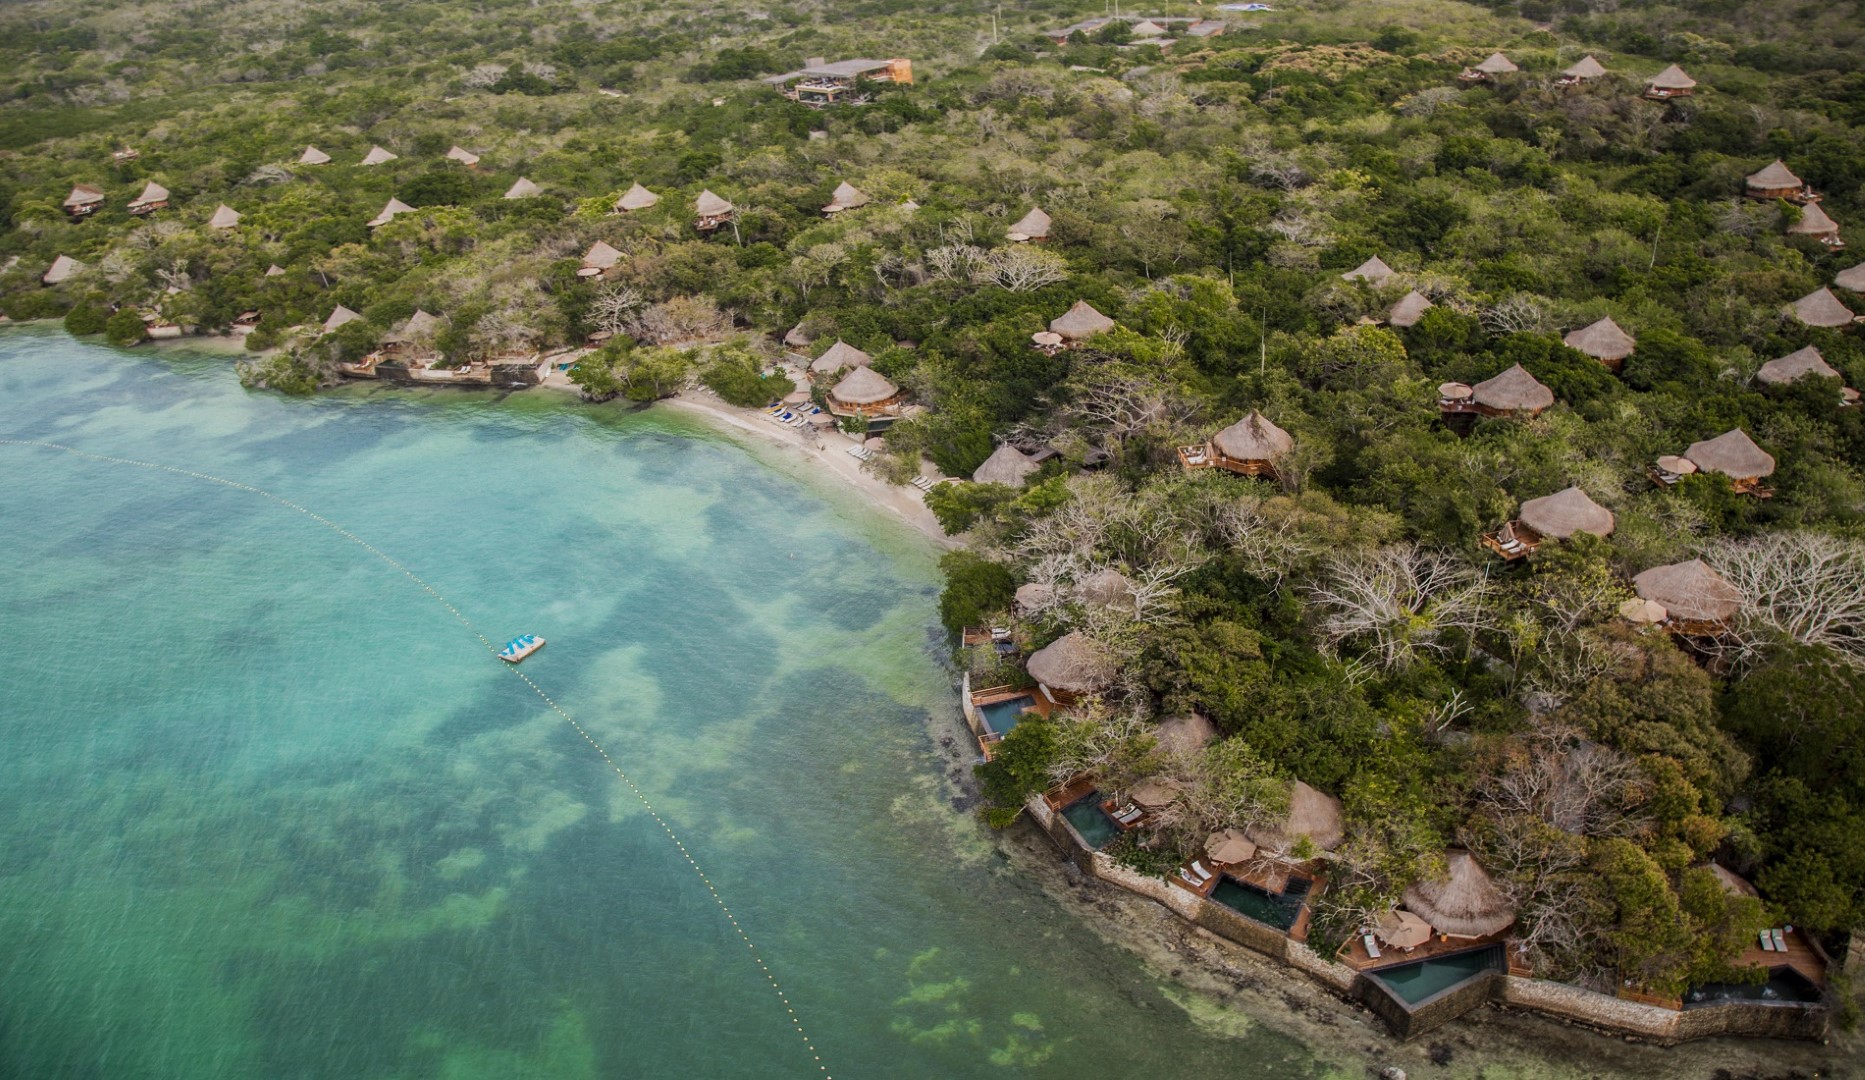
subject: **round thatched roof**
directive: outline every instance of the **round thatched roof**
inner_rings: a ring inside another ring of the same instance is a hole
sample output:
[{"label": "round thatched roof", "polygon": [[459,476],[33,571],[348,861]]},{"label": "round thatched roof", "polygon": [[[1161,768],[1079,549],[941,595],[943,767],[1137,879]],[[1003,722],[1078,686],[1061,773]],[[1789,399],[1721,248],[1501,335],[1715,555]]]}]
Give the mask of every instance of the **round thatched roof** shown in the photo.
[{"label": "round thatched roof", "polygon": [[379,165],[398,158],[398,156],[378,146],[372,146],[370,150],[361,161],[361,165],[370,166]]},{"label": "round thatched roof", "polygon": [[275,263],[269,265],[263,276],[268,278],[272,277],[283,276],[286,272],[284,268]]},{"label": "round thatched roof", "polygon": [[457,145],[453,145],[445,155],[448,160],[471,166],[475,165],[481,160],[479,156]]},{"label": "round thatched roof", "polygon": [[133,207],[143,204],[167,200],[170,196],[170,191],[152,180],[147,182],[143,190],[129,205]]},{"label": "round thatched roof", "polygon": [[1777,159],[1761,170],[1746,177],[1746,185],[1751,189],[1765,191],[1803,187],[1803,181],[1790,171],[1780,159]]},{"label": "round thatched roof", "polygon": [[241,214],[224,204],[219,204],[208,223],[209,228],[225,230],[234,228],[242,218]]},{"label": "round thatched roof", "polygon": [[607,269],[613,267],[622,257],[622,252],[603,241],[598,240],[589,248],[584,257],[582,265],[599,269]]},{"label": "round thatched roof", "polygon": [[1834,279],[1834,284],[1853,292],[1865,293],[1865,263],[1861,263],[1838,273]]},{"label": "round thatched roof", "polygon": [[425,340],[437,333],[443,328],[443,323],[438,317],[419,308],[414,314],[399,327],[394,329],[382,339],[386,343],[415,342]]},{"label": "round thatched roof", "polygon": [[1634,577],[1633,584],[1638,597],[1663,605],[1670,617],[1694,621],[1723,622],[1735,616],[1743,601],[1743,595],[1699,558],[1688,561],[1651,568]]},{"label": "round thatched roof", "polygon": [[1040,683],[1055,689],[1074,692],[1094,691],[1108,684],[1114,673],[1112,662],[1100,648],[1080,632],[1070,632],[1030,656],[1027,665],[1028,674]]},{"label": "round thatched roof", "polygon": [[533,197],[542,194],[542,189],[528,178],[520,177],[503,195],[504,199],[510,200]]},{"label": "round thatched roof", "polygon": [[1575,64],[1564,70],[1563,74],[1570,77],[1580,79],[1589,79],[1602,77],[1607,73],[1606,69],[1592,54],[1588,54]]},{"label": "round thatched roof", "polygon": [[1708,867],[1726,893],[1739,896],[1758,897],[1758,891],[1749,881],[1715,862],[1710,862]]},{"label": "round thatched roof", "polygon": [[1082,602],[1101,607],[1109,607],[1131,603],[1133,596],[1131,581],[1113,568],[1106,568],[1084,578],[1076,584],[1076,593]]},{"label": "round thatched roof", "polygon": [[1817,327],[1834,328],[1848,326],[1853,322],[1854,314],[1827,288],[1823,287],[1795,301],[1793,307],[1796,317],[1805,324]]},{"label": "round thatched roof", "polygon": [[1307,836],[1318,849],[1329,850],[1337,846],[1345,838],[1341,802],[1298,780],[1291,782],[1288,813],[1282,821],[1257,825],[1247,831],[1250,838],[1263,848],[1278,852],[1287,852],[1299,837]]},{"label": "round thatched roof", "polygon": [[1705,472],[1717,472],[1737,480],[1754,480],[1771,475],[1775,468],[1775,459],[1763,450],[1741,429],[1737,428],[1711,439],[1691,444],[1683,455]]},{"label": "round thatched roof", "polygon": [[1209,834],[1204,845],[1205,853],[1214,861],[1227,865],[1235,865],[1247,862],[1255,856],[1257,847],[1241,830],[1232,828]]},{"label": "round thatched roof", "polygon": [[1472,387],[1472,397],[1477,404],[1501,411],[1540,411],[1551,406],[1555,399],[1551,390],[1537,380],[1518,363],[1496,376]]},{"label": "round thatched roof", "polygon": [[1694,474],[1698,471],[1697,465],[1686,457],[1675,455],[1668,455],[1657,457],[1656,462],[1659,469],[1676,476],[1682,476]]},{"label": "round thatched roof", "polygon": [[1522,505],[1519,516],[1521,521],[1542,536],[1564,540],[1577,532],[1585,532],[1603,537],[1610,536],[1615,528],[1614,514],[1595,503],[1579,486],[1572,486],[1555,494],[1525,501]]},{"label": "round thatched roof", "polygon": [[1697,86],[1697,81],[1690,77],[1677,64],[1673,64],[1647,80],[1647,85],[1657,89],[1674,90],[1689,89]]},{"label": "round thatched roof", "polygon": [[1427,310],[1434,306],[1431,301],[1422,294],[1413,289],[1392,306],[1388,314],[1388,323],[1393,327],[1406,328],[1414,326]]},{"label": "round thatched roof", "polygon": [[614,204],[614,208],[619,211],[634,211],[648,208],[657,204],[660,198],[636,181]]},{"label": "round thatched roof", "polygon": [[1039,465],[1009,443],[1003,443],[972,473],[973,482],[985,484],[997,484],[1015,488],[1023,488],[1029,475],[1038,470]]},{"label": "round thatched roof", "polygon": [[1514,922],[1515,914],[1509,902],[1487,874],[1467,851],[1446,851],[1447,871],[1444,877],[1416,882],[1404,891],[1403,902],[1408,909],[1422,917],[1440,932],[1463,937],[1479,937],[1500,932]]},{"label": "round thatched roof", "polygon": [[852,405],[868,405],[885,401],[898,395],[900,389],[870,367],[857,367],[835,385],[830,392],[830,396],[841,402]]},{"label": "round thatched roof", "polygon": [[1116,326],[1115,321],[1101,313],[1084,300],[1078,300],[1066,313],[1049,322],[1049,330],[1069,341],[1079,341],[1112,329]]},{"label": "round thatched roof", "polygon": [[1158,748],[1169,753],[1184,754],[1196,752],[1220,736],[1216,726],[1209,718],[1197,713],[1191,713],[1162,720],[1154,734]]},{"label": "round thatched roof", "polygon": [[1293,438],[1285,431],[1266,419],[1260,412],[1252,411],[1249,415],[1213,436],[1212,443],[1225,456],[1237,461],[1273,461],[1293,449]]},{"label": "round thatched roof", "polygon": [[840,183],[833,191],[831,201],[822,208],[826,212],[838,212],[863,206],[870,202],[870,197],[845,181]]},{"label": "round thatched roof", "polygon": [[1340,275],[1344,281],[1363,281],[1376,286],[1383,284],[1393,276],[1395,272],[1377,256],[1370,258],[1355,268]]},{"label": "round thatched roof", "polygon": [[810,371],[819,375],[833,374],[844,369],[869,367],[872,362],[872,357],[863,351],[848,344],[838,338],[823,354],[810,364]]},{"label": "round thatched roof", "polygon": [[1520,68],[1499,51],[1493,53],[1483,61],[1476,66],[1476,70],[1491,75],[1505,74],[1517,72]]},{"label": "round thatched roof", "polygon": [[1143,779],[1128,791],[1129,799],[1143,808],[1151,810],[1158,810],[1170,805],[1181,796],[1182,790],[1176,782],[1168,778],[1154,776]]},{"label": "round thatched roof", "polygon": [[1047,239],[1052,223],[1050,217],[1041,208],[1034,208],[1007,230],[1007,237],[1014,241]]},{"label": "round thatched roof", "polygon": [[311,165],[319,165],[329,163],[332,159],[328,154],[313,146],[307,146],[298,159],[298,164]]},{"label": "round thatched roof", "polygon": [[1835,221],[1816,203],[1808,203],[1802,207],[1797,221],[1788,227],[1787,233],[1797,235],[1823,236],[1837,233],[1838,227]]},{"label": "round thatched roof", "polygon": [[735,208],[733,204],[707,189],[702,191],[695,201],[695,209],[698,215],[705,217],[720,217],[733,213]]},{"label": "round thatched roof", "polygon": [[363,318],[360,314],[340,304],[333,311],[323,324],[322,329],[324,333],[328,333],[347,323]]},{"label": "round thatched roof", "polygon": [[1028,612],[1047,606],[1053,598],[1054,590],[1050,585],[1036,582],[1029,582],[1017,588],[1014,595],[1014,604],[1018,610]]},{"label": "round thatched roof", "polygon": [[1620,360],[1632,354],[1635,348],[1635,339],[1616,324],[1611,318],[1607,317],[1581,329],[1568,333],[1563,340],[1566,345],[1588,355],[1604,361]]},{"label": "round thatched roof", "polygon": [[1806,377],[1829,378],[1841,378],[1840,373],[1825,362],[1821,353],[1816,347],[1809,345],[1791,353],[1763,364],[1756,374],[1757,381],[1771,385],[1784,385]]},{"label": "round thatched roof", "polygon": [[366,224],[370,227],[376,227],[392,221],[394,217],[401,213],[413,212],[414,208],[396,198],[392,197],[378,214]]},{"label": "round thatched roof", "polygon": [[59,284],[84,269],[85,264],[69,256],[61,254],[57,256],[51,265],[41,278],[42,283],[49,285]]}]

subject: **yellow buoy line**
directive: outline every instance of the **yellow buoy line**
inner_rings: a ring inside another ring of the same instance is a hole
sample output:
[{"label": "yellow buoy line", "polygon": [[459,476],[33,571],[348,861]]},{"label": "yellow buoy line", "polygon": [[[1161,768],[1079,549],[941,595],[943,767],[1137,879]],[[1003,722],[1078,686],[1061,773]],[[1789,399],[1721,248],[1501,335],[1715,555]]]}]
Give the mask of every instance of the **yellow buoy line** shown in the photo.
[{"label": "yellow buoy line", "polygon": [[[666,820],[653,807],[645,792],[569,712],[553,700],[537,683],[515,665],[499,662],[499,666],[515,675],[572,728],[618,776],[681,855],[747,949],[785,1011],[788,1020],[827,1080],[829,1072],[796,1012],[794,1006],[722,895]],[[0,445],[52,450],[101,463],[130,466],[169,473],[253,494],[303,515],[357,545],[396,570],[440,604],[481,643],[493,660],[498,661],[498,648],[462,612],[410,568],[340,524],[290,500],[259,487],[223,477],[169,465],[94,453],[58,443],[0,437]]]}]

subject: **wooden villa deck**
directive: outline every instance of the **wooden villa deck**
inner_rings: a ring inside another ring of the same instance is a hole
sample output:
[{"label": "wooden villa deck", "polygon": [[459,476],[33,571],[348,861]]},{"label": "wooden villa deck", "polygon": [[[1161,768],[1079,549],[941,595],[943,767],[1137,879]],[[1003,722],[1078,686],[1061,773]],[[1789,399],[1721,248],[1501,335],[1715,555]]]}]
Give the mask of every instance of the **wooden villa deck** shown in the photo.
[{"label": "wooden villa deck", "polygon": [[1181,465],[1187,470],[1210,468],[1219,468],[1239,475],[1275,479],[1277,474],[1272,463],[1265,460],[1243,460],[1230,458],[1217,451],[1212,445],[1177,446],[1177,452]]},{"label": "wooden villa deck", "polygon": [[[1510,933],[1504,932],[1479,938],[1446,937],[1438,934],[1424,943],[1408,950],[1380,944],[1381,957],[1375,959],[1367,952],[1362,935],[1356,935],[1343,944],[1335,957],[1354,971],[1366,971],[1415,962],[1495,944],[1504,944],[1511,940]],[[1505,948],[1505,954],[1510,956],[1511,974],[1527,974],[1525,965],[1518,970],[1513,949]]]},{"label": "wooden villa deck", "polygon": [[1496,532],[1480,534],[1482,544],[1503,560],[1513,562],[1528,558],[1541,543],[1541,537],[1533,530],[1517,521],[1512,521]]},{"label": "wooden villa deck", "polygon": [[991,747],[1003,738],[1003,733],[991,729],[979,707],[1023,697],[1031,698],[1031,702],[1023,711],[1036,713],[1046,719],[1054,713],[1058,705],[1046,697],[1038,687],[1022,688],[1005,685],[972,692],[967,713],[978,741],[981,755],[988,762],[992,756]]},{"label": "wooden villa deck", "polygon": [[1736,961],[1740,965],[1753,965],[1768,968],[1787,966],[1806,978],[1815,985],[1825,988],[1826,960],[1799,931],[1785,931],[1784,938],[1787,949],[1783,952],[1762,949],[1756,941],[1752,941]]}]

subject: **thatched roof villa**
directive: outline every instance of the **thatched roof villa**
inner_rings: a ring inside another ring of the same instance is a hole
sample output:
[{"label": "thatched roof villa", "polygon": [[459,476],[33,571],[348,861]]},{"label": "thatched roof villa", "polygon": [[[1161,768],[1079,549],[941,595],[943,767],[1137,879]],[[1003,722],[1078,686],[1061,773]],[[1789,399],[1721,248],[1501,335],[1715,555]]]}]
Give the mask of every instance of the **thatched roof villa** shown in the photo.
[{"label": "thatched roof villa", "polygon": [[1456,383],[1441,384],[1439,388],[1439,409],[1445,415],[1471,414],[1493,417],[1532,417],[1552,406],[1555,401],[1554,393],[1518,363],[1495,376],[1472,386]]},{"label": "thatched roof villa", "polygon": [[1354,282],[1364,282],[1376,287],[1383,285],[1393,277],[1395,273],[1379,256],[1373,256],[1355,268],[1340,275],[1343,280]]},{"label": "thatched roof villa", "polygon": [[58,285],[85,269],[85,264],[67,255],[59,254],[41,277],[42,285]]},{"label": "thatched roof villa", "polygon": [[1806,377],[1840,379],[1842,375],[1824,360],[1823,356],[1817,347],[1809,345],[1784,356],[1769,361],[1761,366],[1756,375],[1757,382],[1772,386],[1785,386]]},{"label": "thatched roof villa", "polygon": [[366,224],[368,228],[375,228],[387,224],[400,214],[413,212],[415,208],[402,202],[397,198],[392,197],[380,212]]},{"label": "thatched roof villa", "polygon": [[872,365],[872,357],[864,351],[850,345],[839,338],[809,365],[809,372],[812,378],[834,375],[845,370],[857,368],[866,368]]},{"label": "thatched roof villa", "polygon": [[364,166],[376,166],[398,159],[398,155],[388,151],[378,145],[374,145],[361,160],[360,164]]},{"label": "thatched roof villa", "polygon": [[1840,287],[1856,293],[1865,293],[1865,262],[1839,272],[1834,279],[1834,284]]},{"label": "thatched roof villa", "polygon": [[512,200],[535,197],[542,194],[542,189],[528,178],[520,177],[501,197],[507,200]]},{"label": "thatched roof villa", "polygon": [[867,205],[870,201],[870,197],[856,188],[844,181],[834,189],[830,202],[821,208],[824,216],[832,216],[847,210],[858,208]]},{"label": "thatched roof villa", "polygon": [[1166,718],[1160,722],[1155,732],[1155,739],[1158,749],[1170,754],[1183,755],[1195,753],[1221,736],[1215,724],[1207,716],[1194,712]]},{"label": "thatched roof villa", "polygon": [[333,158],[313,145],[306,147],[297,160],[298,164],[315,166],[329,163]]},{"label": "thatched roof villa", "polygon": [[1604,538],[1615,532],[1616,519],[1610,511],[1598,505],[1579,486],[1571,486],[1557,493],[1525,501],[1521,506],[1517,519],[1507,523],[1496,533],[1482,535],[1483,543],[1505,560],[1514,561],[1525,558],[1548,539],[1565,540],[1582,531]]},{"label": "thatched roof villa", "polygon": [[1775,458],[1762,449],[1739,427],[1714,438],[1690,444],[1682,456],[1700,471],[1725,475],[1729,478],[1735,491],[1765,497],[1772,494],[1759,486],[1759,481],[1772,474],[1776,466]]},{"label": "thatched roof villa", "polygon": [[1096,335],[1111,330],[1117,325],[1115,321],[1101,313],[1085,300],[1078,300],[1069,310],[1049,323],[1049,333],[1059,337],[1064,347],[1076,344]]},{"label": "thatched roof villa", "polygon": [[1026,666],[1029,675],[1050,692],[1050,696],[1064,704],[1075,695],[1094,692],[1108,686],[1115,674],[1115,667],[1111,659],[1095,643],[1079,632],[1070,632],[1031,655]]},{"label": "thatched roof villa", "polygon": [[839,416],[868,416],[889,412],[904,397],[898,388],[872,367],[855,367],[829,391],[827,400],[832,413]]},{"label": "thatched roof villa", "polygon": [[208,221],[208,227],[217,230],[230,230],[237,226],[242,217],[240,213],[224,204],[220,204]]},{"label": "thatched roof villa", "polygon": [[152,180],[147,182],[141,193],[127,205],[127,210],[131,215],[142,216],[167,206],[170,195],[169,190]]},{"label": "thatched roof villa", "polygon": [[1050,606],[1055,596],[1055,589],[1050,585],[1038,582],[1030,582],[1018,587],[1014,593],[1013,606],[1018,614],[1029,614]]},{"label": "thatched roof villa", "polygon": [[1023,218],[1008,228],[1006,235],[1012,242],[1042,242],[1047,240],[1052,226],[1051,218],[1041,208],[1032,208]]},{"label": "thatched roof villa", "polygon": [[1596,80],[1607,75],[1607,70],[1592,54],[1588,54],[1579,61],[1564,70],[1556,83],[1557,86],[1569,87]]},{"label": "thatched roof villa", "polygon": [[1039,464],[1007,442],[1000,445],[972,474],[973,483],[996,484],[1014,488],[1022,488],[1026,484],[1028,477],[1039,469]]},{"label": "thatched roof villa", "polygon": [[417,309],[416,313],[382,337],[383,353],[396,358],[437,357],[438,353],[431,348],[434,337],[442,331],[444,324],[440,318],[422,309]]},{"label": "thatched roof villa", "polygon": [[1621,328],[1609,316],[1583,328],[1568,333],[1563,339],[1564,344],[1598,360],[1615,372],[1621,368],[1625,359],[1635,352],[1636,340]]},{"label": "thatched roof villa", "polygon": [[600,276],[617,265],[622,257],[622,253],[604,241],[598,240],[586,252],[581,266],[577,272],[577,276],[587,278]]},{"label": "thatched roof villa", "polygon": [[1409,292],[1388,310],[1387,321],[1390,326],[1402,329],[1413,327],[1434,304],[1420,292],[1414,290]]},{"label": "thatched roof villa", "polygon": [[464,149],[457,145],[453,145],[445,156],[447,160],[455,161],[470,168],[475,167],[481,160],[480,156]]},{"label": "thatched roof villa", "polygon": [[1656,100],[1665,100],[1693,95],[1698,82],[1690,77],[1677,64],[1671,64],[1657,74],[1646,80],[1645,98]]},{"label": "thatched roof villa", "polygon": [[1493,81],[1504,75],[1518,72],[1520,68],[1499,51],[1493,53],[1475,66],[1465,68],[1458,76],[1459,80],[1469,83],[1476,83]]},{"label": "thatched roof villa", "polygon": [[1794,316],[1805,325],[1823,328],[1838,328],[1852,325],[1857,317],[1827,287],[1823,287],[1793,302],[1792,309]]},{"label": "thatched roof villa", "polygon": [[1687,634],[1711,634],[1720,632],[1739,611],[1744,601],[1742,593],[1700,559],[1650,568],[1634,577],[1633,585],[1638,598],[1663,606],[1674,631]]},{"label": "thatched roof villa", "polygon": [[1181,464],[1188,469],[1214,467],[1249,476],[1276,477],[1275,463],[1294,448],[1293,437],[1255,410],[1239,421],[1219,431],[1205,446],[1178,447]]},{"label": "thatched roof villa", "polygon": [[1475,939],[1501,933],[1515,922],[1515,911],[1506,897],[1467,850],[1446,850],[1446,869],[1444,875],[1415,882],[1404,891],[1402,899],[1406,908],[1423,918],[1437,931],[1448,936]]},{"label": "thatched roof villa", "polygon": [[1787,234],[1812,237],[1831,250],[1840,250],[1845,247],[1838,225],[1817,203],[1809,203],[1801,207],[1799,218],[1787,227]]},{"label": "thatched roof villa", "polygon": [[284,276],[286,272],[283,267],[275,263],[269,265],[263,276],[265,278]]},{"label": "thatched roof villa", "polygon": [[339,304],[332,312],[322,325],[322,333],[328,334],[344,325],[362,319],[361,315],[343,305]]},{"label": "thatched roof villa", "polygon": [[1801,201],[1812,193],[1803,180],[1791,172],[1781,159],[1776,159],[1769,165],[1745,178],[1745,193],[1749,198],[1761,200],[1785,199],[1791,201]]},{"label": "thatched roof villa", "polygon": [[76,218],[90,215],[105,203],[105,193],[100,189],[90,184],[76,184],[62,205],[69,216]]},{"label": "thatched roof villa", "polygon": [[1281,820],[1259,824],[1246,830],[1246,835],[1266,854],[1287,855],[1300,838],[1306,838],[1313,847],[1321,851],[1331,850],[1339,845],[1345,836],[1341,801],[1295,779],[1290,786],[1288,810]]},{"label": "thatched roof villa", "polygon": [[694,203],[696,215],[695,229],[703,233],[711,233],[732,220],[736,211],[732,203],[706,189],[701,192]]},{"label": "thatched roof villa", "polygon": [[1123,574],[1113,568],[1105,568],[1083,578],[1075,584],[1075,594],[1082,603],[1100,608],[1131,607],[1135,598],[1131,581]]},{"label": "thatched roof villa", "polygon": [[660,197],[636,182],[614,203],[614,210],[618,212],[631,212],[650,208],[658,203]]}]

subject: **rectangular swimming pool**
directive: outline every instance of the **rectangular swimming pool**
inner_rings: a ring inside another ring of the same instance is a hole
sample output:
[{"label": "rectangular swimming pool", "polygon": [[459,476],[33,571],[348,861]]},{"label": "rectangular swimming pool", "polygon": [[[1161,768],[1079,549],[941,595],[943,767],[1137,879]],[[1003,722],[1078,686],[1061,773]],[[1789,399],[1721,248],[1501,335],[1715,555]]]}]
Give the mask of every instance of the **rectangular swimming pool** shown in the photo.
[{"label": "rectangular swimming pool", "polygon": [[1210,896],[1213,900],[1245,916],[1286,932],[1296,921],[1311,885],[1307,878],[1291,878],[1282,894],[1272,894],[1256,886],[1244,883],[1224,874]]},{"label": "rectangular swimming pool", "polygon": [[1770,969],[1768,981],[1757,984],[1708,984],[1691,989],[1685,996],[1684,1008],[1738,1001],[1755,1001],[1782,1004],[1815,1003],[1823,998],[1820,988],[1789,966],[1779,966]]},{"label": "rectangular swimming pool", "polygon": [[1415,1005],[1486,970],[1501,968],[1502,962],[1500,946],[1484,948],[1379,970],[1368,973],[1410,1005]]},{"label": "rectangular swimming pool", "polygon": [[1034,696],[1023,695],[1018,697],[976,706],[983,718],[985,725],[990,731],[1000,735],[1006,734],[1015,727],[1020,715],[1035,703]]},{"label": "rectangular swimming pool", "polygon": [[1062,812],[1065,817],[1092,849],[1099,850],[1119,835],[1120,830],[1099,806],[1105,797],[1097,790],[1068,805]]}]

